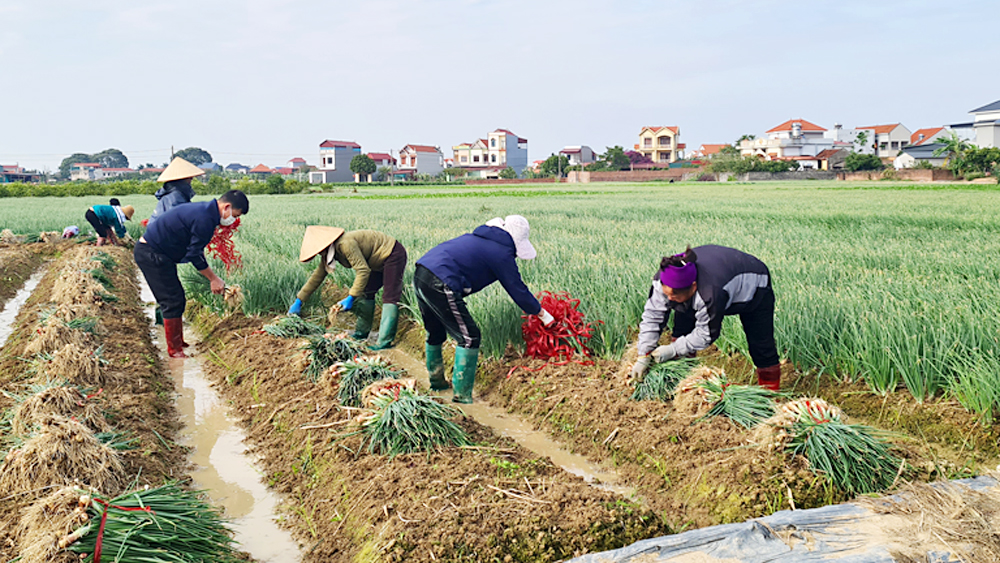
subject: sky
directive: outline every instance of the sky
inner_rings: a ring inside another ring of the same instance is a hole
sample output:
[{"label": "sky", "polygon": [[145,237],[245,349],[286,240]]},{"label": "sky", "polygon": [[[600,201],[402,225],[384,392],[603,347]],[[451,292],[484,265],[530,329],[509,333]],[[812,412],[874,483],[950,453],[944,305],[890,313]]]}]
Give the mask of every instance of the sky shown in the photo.
[{"label": "sky", "polygon": [[318,164],[318,144],[327,139],[357,141],[365,152],[397,151],[407,144],[437,145],[451,158],[451,147],[503,127],[528,140],[529,160],[539,160],[569,145],[632,147],[642,126],[678,125],[689,150],[701,144],[731,142],[744,133],[758,134],[789,119],[805,119],[828,128],[903,122],[910,130],[970,120],[969,110],[999,100],[1000,1],[849,0],[660,0],[656,1],[468,0],[268,0],[0,0],[0,163],[54,170],[65,155],[119,148],[133,165],[166,163],[171,151],[195,145],[209,151],[217,163],[280,166],[296,155]]}]

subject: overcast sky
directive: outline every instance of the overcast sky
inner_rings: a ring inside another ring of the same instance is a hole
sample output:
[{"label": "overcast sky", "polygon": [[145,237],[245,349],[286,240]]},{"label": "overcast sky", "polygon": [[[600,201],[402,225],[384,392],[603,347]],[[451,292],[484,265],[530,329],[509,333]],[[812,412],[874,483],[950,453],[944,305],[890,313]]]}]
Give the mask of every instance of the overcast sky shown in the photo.
[{"label": "overcast sky", "polygon": [[245,0],[0,0],[0,163],[54,169],[67,154],[120,148],[134,165],[167,161],[170,147],[202,146],[220,163],[281,165],[295,155],[317,164],[319,143],[326,139],[357,141],[365,152],[396,150],[409,143],[439,145],[450,158],[450,147],[504,127],[529,140],[529,160],[541,159],[567,145],[631,147],[643,125],[677,125],[689,150],[703,143],[730,142],[745,132],[758,134],[788,119],[803,118],[828,128],[901,122],[912,130],[967,120],[969,110],[999,99],[1000,1],[781,0],[599,1]]}]

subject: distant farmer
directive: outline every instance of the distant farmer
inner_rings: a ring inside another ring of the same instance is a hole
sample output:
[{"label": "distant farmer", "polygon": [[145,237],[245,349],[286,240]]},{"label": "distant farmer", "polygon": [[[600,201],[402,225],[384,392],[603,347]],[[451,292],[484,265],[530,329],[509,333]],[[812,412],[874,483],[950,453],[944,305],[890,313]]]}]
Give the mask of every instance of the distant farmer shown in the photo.
[{"label": "distant farmer", "polygon": [[[515,259],[532,260],[537,254],[530,241],[528,220],[519,215],[511,215],[504,219],[496,218],[476,228],[473,232],[445,242],[433,248],[417,261],[414,282],[419,308],[427,334],[425,347],[427,367],[432,390],[443,390],[454,385],[454,402],[471,404],[481,338],[480,330],[468,311],[465,301],[466,296],[480,291],[498,280],[517,305],[527,314],[538,315],[546,326],[555,320],[540,304],[522,280]],[[457,342],[451,386],[444,376],[442,346],[448,334]]]},{"label": "distant farmer", "polygon": [[186,305],[185,293],[177,274],[177,264],[189,262],[205,277],[210,281],[211,291],[216,294],[222,294],[226,284],[209,267],[203,252],[219,225],[230,225],[249,210],[249,203],[245,194],[237,190],[230,190],[217,199],[181,205],[169,210],[152,223],[135,246],[134,256],[162,312],[169,356],[176,358],[186,357],[184,351],[182,316]]},{"label": "distant farmer", "polygon": [[79,235],[79,227],[75,225],[65,227],[62,233],[62,239],[67,239],[75,237]]},{"label": "distant farmer", "polygon": [[110,205],[96,205],[88,209],[85,215],[86,220],[92,225],[98,237],[96,245],[101,247],[107,239],[113,244],[119,244],[119,238],[126,235],[125,221],[130,220],[134,212],[133,206],[129,205],[122,207],[118,199],[111,199]]},{"label": "distant farmer", "polygon": [[[708,347],[720,336],[724,315],[739,315],[748,342],[750,355],[757,369],[758,384],[776,392],[780,386],[780,367],[773,331],[775,302],[769,270],[763,262],[753,256],[735,249],[713,245],[686,249],[685,253],[663,258],[658,272],[654,278],[641,320],[637,347],[639,356],[631,371],[633,378],[641,378],[648,368],[651,360],[658,363],[693,354]],[[673,311],[672,343],[656,347],[671,311]]]},{"label": "distant farmer", "polygon": [[376,294],[384,285],[382,313],[377,344],[371,349],[379,350],[391,347],[397,331],[399,304],[402,293],[403,277],[407,261],[407,252],[401,243],[386,234],[372,230],[362,230],[346,232],[341,228],[321,226],[307,226],[299,257],[301,262],[308,262],[319,254],[320,260],[313,274],[299,292],[288,313],[299,315],[304,301],[320,286],[328,273],[332,273],[339,262],[344,268],[354,269],[354,280],[347,297],[337,304],[342,310],[353,311],[357,317],[354,338],[361,340],[367,339],[373,324]]},{"label": "distant farmer", "polygon": [[167,211],[179,205],[191,202],[195,195],[192,185],[191,179],[206,173],[201,169],[180,157],[175,157],[156,180],[164,184],[154,195],[158,201],[157,205],[148,221],[147,227],[154,222]]}]

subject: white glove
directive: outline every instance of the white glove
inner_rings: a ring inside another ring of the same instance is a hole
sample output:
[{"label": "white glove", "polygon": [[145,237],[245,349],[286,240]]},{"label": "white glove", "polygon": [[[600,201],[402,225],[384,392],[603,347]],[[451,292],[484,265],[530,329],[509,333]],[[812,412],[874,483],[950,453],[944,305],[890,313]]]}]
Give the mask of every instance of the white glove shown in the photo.
[{"label": "white glove", "polygon": [[648,368],[650,363],[650,356],[639,356],[637,359],[631,370],[631,378],[637,380],[641,380]]},{"label": "white glove", "polygon": [[660,363],[678,358],[678,356],[672,343],[668,345],[663,345],[656,348],[651,354],[656,363]]},{"label": "white glove", "polygon": [[542,308],[537,316],[539,317],[543,324],[543,325],[547,326],[551,324],[555,320],[553,316],[549,312]]}]

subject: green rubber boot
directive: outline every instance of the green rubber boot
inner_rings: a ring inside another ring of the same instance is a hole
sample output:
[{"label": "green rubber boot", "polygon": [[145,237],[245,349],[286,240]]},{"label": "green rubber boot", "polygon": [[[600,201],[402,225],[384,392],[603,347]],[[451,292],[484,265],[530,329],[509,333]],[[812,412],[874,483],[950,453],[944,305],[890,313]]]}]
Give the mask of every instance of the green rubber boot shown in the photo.
[{"label": "green rubber boot", "polygon": [[473,401],[472,395],[476,372],[478,359],[478,349],[463,348],[458,347],[455,353],[455,362],[453,371],[452,382],[454,389],[453,402],[467,404],[471,404]]},{"label": "green rubber boot", "polygon": [[158,304],[155,308],[155,324],[158,325],[163,325],[163,319],[162,312]]},{"label": "green rubber boot", "polygon": [[439,391],[449,389],[451,386],[450,382],[445,378],[445,372],[442,353],[442,345],[435,345],[425,344],[426,366],[429,374],[430,384],[430,389]]},{"label": "green rubber boot", "polygon": [[351,310],[356,314],[356,326],[353,338],[357,340],[367,340],[372,328],[375,305],[375,300],[371,299],[357,299]]},{"label": "green rubber boot", "polygon": [[383,304],[380,322],[378,340],[375,346],[370,347],[370,350],[376,351],[391,348],[397,331],[399,307],[398,304]]}]

